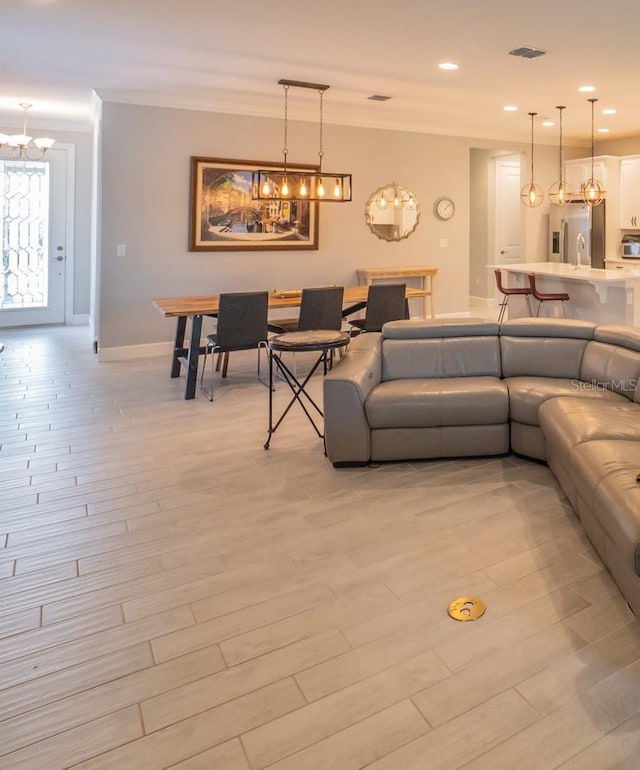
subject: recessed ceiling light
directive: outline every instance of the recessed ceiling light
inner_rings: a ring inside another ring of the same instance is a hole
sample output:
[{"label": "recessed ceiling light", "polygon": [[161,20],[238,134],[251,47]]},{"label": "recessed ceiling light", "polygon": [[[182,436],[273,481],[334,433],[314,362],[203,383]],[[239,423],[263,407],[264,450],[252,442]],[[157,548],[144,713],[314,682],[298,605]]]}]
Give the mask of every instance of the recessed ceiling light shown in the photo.
[{"label": "recessed ceiling light", "polygon": [[518,110],[518,107],[514,105],[507,105],[503,107],[503,110],[507,112],[514,112]]},{"label": "recessed ceiling light", "polygon": [[612,108],[606,108],[602,110],[602,114],[605,115],[612,115],[616,114],[616,109]]},{"label": "recessed ceiling light", "polygon": [[609,128],[601,127],[603,128],[598,128],[597,131],[599,133],[609,133],[610,129]]},{"label": "recessed ceiling light", "polygon": [[553,121],[549,119],[543,119],[541,123],[542,126],[547,127],[552,127],[555,125],[554,121]]},{"label": "recessed ceiling light", "polygon": [[438,65],[439,68],[443,70],[456,70],[458,69],[458,65],[454,63],[450,62],[443,62]]},{"label": "recessed ceiling light", "polygon": [[580,86],[578,90],[585,93],[589,92],[593,92],[596,90],[595,86],[587,85],[583,85],[585,86]]}]

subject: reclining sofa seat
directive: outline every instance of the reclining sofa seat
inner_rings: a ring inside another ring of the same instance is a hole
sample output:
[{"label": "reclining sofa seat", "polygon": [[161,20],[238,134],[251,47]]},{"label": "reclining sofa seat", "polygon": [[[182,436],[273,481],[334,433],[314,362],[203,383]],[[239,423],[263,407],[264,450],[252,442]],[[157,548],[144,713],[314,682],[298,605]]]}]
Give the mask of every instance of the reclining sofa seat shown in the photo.
[{"label": "reclining sofa seat", "polygon": [[378,461],[401,459],[406,457],[421,458],[473,455],[493,455],[507,452],[509,448],[509,416],[508,391],[501,377],[500,351],[497,324],[491,322],[466,324],[464,320],[457,323],[435,324],[391,322],[385,325],[383,334],[381,382],[370,393],[365,402],[365,411],[371,430],[371,459]]},{"label": "reclining sofa seat", "polygon": [[445,322],[413,320],[386,323],[382,334],[369,333],[358,337],[351,343],[348,353],[324,382],[325,436],[328,456],[336,466],[388,460],[503,454],[509,450],[508,390],[501,376],[500,349],[497,323],[471,319],[453,319]]},{"label": "reclining sofa seat", "polygon": [[593,381],[599,388],[603,372],[609,373],[604,383],[625,397],[615,402],[608,401],[595,410],[589,400],[557,398],[542,404],[539,415],[540,424],[546,438],[547,462],[577,514],[589,539],[625,596],[635,614],[640,616],[640,486],[637,480],[640,469],[640,389],[638,385],[640,374],[640,332],[627,327],[601,326],[595,330],[594,339],[585,356],[585,366],[592,366]]},{"label": "reclining sofa seat", "polygon": [[578,320],[521,318],[503,323],[500,330],[501,336],[502,373],[508,387],[511,430],[511,449],[516,453],[539,460],[547,460],[545,435],[539,424],[539,408],[547,400],[561,396],[595,399],[600,402],[625,403],[628,399],[619,384],[624,381],[632,381],[631,373],[637,369],[638,363],[634,354],[621,348],[593,343],[596,324]]}]

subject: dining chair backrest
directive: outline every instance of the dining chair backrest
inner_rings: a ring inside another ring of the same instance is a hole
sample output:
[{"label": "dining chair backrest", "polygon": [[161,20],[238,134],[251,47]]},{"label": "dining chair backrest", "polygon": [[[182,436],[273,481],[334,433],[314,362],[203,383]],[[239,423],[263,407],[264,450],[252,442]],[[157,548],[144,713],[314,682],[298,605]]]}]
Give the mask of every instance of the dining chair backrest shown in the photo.
[{"label": "dining chair backrest", "polygon": [[342,312],[344,289],[341,285],[331,287],[309,288],[302,290],[298,327],[298,331],[323,330],[340,330],[342,326]]},{"label": "dining chair backrest", "polygon": [[383,325],[389,321],[402,320],[408,317],[406,297],[406,284],[370,284],[368,291],[368,296],[364,324],[364,331],[381,331]]},{"label": "dining chair backrest", "polygon": [[216,346],[220,352],[247,349],[257,347],[259,343],[266,341],[268,336],[267,320],[268,316],[268,292],[263,290],[258,292],[241,292],[221,293],[219,299],[218,319],[216,330]]}]

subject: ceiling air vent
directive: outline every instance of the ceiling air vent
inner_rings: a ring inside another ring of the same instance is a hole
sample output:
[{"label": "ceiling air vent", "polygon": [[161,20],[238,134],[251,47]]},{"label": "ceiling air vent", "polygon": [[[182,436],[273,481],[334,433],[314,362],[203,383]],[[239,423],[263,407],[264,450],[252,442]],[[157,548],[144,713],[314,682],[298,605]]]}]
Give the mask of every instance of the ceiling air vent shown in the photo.
[{"label": "ceiling air vent", "polygon": [[374,94],[366,98],[369,100],[378,101],[382,102],[390,100],[392,98],[389,96],[377,94]]},{"label": "ceiling air vent", "polygon": [[509,54],[515,56],[523,58],[532,59],[537,58],[546,54],[546,51],[539,49],[527,46],[520,46],[509,51]]}]

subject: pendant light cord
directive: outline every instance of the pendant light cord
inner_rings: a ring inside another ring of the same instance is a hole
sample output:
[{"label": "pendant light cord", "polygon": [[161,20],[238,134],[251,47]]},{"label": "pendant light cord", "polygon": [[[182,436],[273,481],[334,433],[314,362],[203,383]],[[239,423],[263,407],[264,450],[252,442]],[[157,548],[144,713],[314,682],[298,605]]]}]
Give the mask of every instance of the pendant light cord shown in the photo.
[{"label": "pendant light cord", "polygon": [[289,85],[283,85],[284,91],[284,145],[282,151],[284,159],[283,167],[286,174],[287,166],[288,144],[288,95]]},{"label": "pendant light cord", "polygon": [[319,90],[319,154],[319,170],[323,169],[322,168],[322,162],[324,154],[323,147],[323,100],[324,90]]},{"label": "pendant light cord", "polygon": [[588,100],[591,102],[591,179],[593,183],[594,177],[594,152],[595,148],[594,139],[594,103],[598,100],[593,98]]},{"label": "pendant light cord", "polygon": [[562,188],[563,174],[563,110],[566,108],[563,106],[558,106],[557,108],[559,111],[559,178]]},{"label": "pendant light cord", "polygon": [[531,184],[533,187],[534,181],[534,118],[538,113],[529,113],[531,120]]}]

